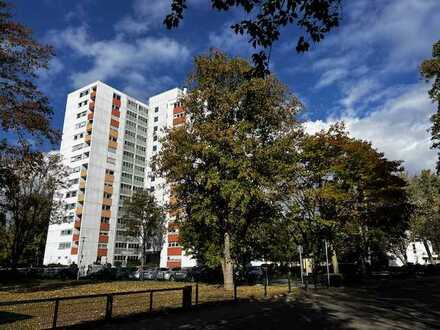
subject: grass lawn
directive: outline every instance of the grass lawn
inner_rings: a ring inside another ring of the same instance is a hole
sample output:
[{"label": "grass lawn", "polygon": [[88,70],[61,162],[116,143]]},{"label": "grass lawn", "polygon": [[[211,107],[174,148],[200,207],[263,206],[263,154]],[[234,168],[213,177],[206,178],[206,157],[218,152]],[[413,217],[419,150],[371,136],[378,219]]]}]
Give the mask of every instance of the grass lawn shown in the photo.
[{"label": "grass lawn", "polygon": [[[128,291],[133,292],[151,289],[182,287],[186,285],[192,285],[193,289],[192,293],[193,303],[195,303],[195,283],[147,281],[120,281],[96,283],[83,283],[74,282],[41,283],[35,286],[15,287],[0,291],[0,301],[39,299],[83,295],[123,292]],[[45,328],[51,326],[54,303],[39,303],[19,305],[12,307],[0,307],[0,328],[20,329],[25,328]],[[79,323],[84,321],[99,320],[105,316],[106,301],[105,297],[85,298],[74,300],[61,301],[59,307],[58,322],[59,326]],[[113,317],[127,316],[131,314],[148,312],[150,307],[150,297],[149,292],[129,295],[115,296],[113,302]],[[199,284],[199,304],[232,300],[233,296],[232,292],[224,290],[222,286],[216,285]],[[182,307],[182,291],[170,291],[154,293],[153,300],[153,311],[158,311],[168,308]],[[257,285],[238,287],[237,294],[239,299],[264,299],[264,286]],[[274,296],[287,293],[287,285],[268,286],[268,296]],[[15,322],[3,323],[2,319],[8,319],[15,320]]]}]

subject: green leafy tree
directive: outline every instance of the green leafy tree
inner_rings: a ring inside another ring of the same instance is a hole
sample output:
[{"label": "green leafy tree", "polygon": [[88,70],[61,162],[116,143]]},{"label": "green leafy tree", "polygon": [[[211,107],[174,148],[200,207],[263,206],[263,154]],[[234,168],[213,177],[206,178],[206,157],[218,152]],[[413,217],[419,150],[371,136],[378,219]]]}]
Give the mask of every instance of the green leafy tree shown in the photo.
[{"label": "green leafy tree", "polygon": [[373,148],[370,143],[349,137],[342,125],[336,125],[325,131],[307,137],[304,141],[302,156],[303,169],[299,189],[294,190],[291,216],[301,233],[303,244],[308,251],[319,256],[322,252],[322,240],[326,239],[346,258],[350,255],[361,264],[365,272],[367,263],[371,263],[371,252],[388,241],[403,237],[408,226],[410,207],[406,192],[406,182],[401,176],[402,169],[399,162],[387,160],[384,155]]},{"label": "green leafy tree", "polygon": [[274,76],[259,78],[252,75],[252,67],[245,61],[239,58],[230,58],[219,52],[213,52],[207,56],[196,57],[194,70],[189,79],[190,91],[181,101],[190,120],[185,126],[171,130],[168,134],[156,162],[156,171],[174,185],[173,192],[177,201],[173,207],[180,222],[180,233],[184,247],[192,252],[196,257],[213,266],[222,265],[225,289],[233,288],[233,267],[244,260],[261,257],[263,245],[272,244],[271,240],[264,237],[265,227],[270,227],[274,220],[278,218],[282,209],[280,202],[282,171],[296,163],[297,148],[302,132],[294,117],[300,104]]},{"label": "green leafy tree", "polygon": [[[252,57],[258,73],[263,74],[268,73],[270,54],[273,43],[279,39],[282,29],[294,24],[301,33],[297,41],[296,50],[301,53],[309,50],[310,41],[320,42],[328,32],[339,25],[341,14],[341,0],[211,0],[212,9],[222,12],[232,11],[236,9],[243,11],[247,18],[232,25],[231,28],[236,34],[247,35],[252,46],[263,50],[254,53]],[[169,29],[177,27],[184,17],[184,12],[187,8],[186,0],[171,0],[171,13],[166,17],[164,22]]]},{"label": "green leafy tree", "polygon": [[428,241],[432,243],[433,249],[438,253],[440,250],[440,178],[436,175],[432,174],[429,170],[423,170],[419,175],[410,179],[410,183],[408,188],[408,192],[415,209],[411,219],[411,235],[414,240],[422,240],[431,263],[433,262],[432,257],[432,252],[429,246]]},{"label": "green leafy tree", "polygon": [[144,268],[147,252],[147,250],[151,248],[155,251],[161,250],[163,242],[163,237],[165,233],[165,211],[163,207],[159,205],[150,191],[144,189],[134,192],[131,198],[125,201],[124,201],[122,213],[123,215],[123,222],[127,230],[127,234],[131,237],[141,242],[141,269]]},{"label": "green leafy tree", "polygon": [[23,253],[36,245],[41,245],[40,239],[45,236],[49,224],[60,222],[62,218],[62,203],[57,193],[64,185],[64,179],[66,175],[66,170],[60,161],[60,156],[53,154],[46,154],[32,151],[29,146],[25,145],[19,148],[7,147],[3,145],[0,154],[0,211],[4,216],[4,220],[1,224],[0,231],[0,249],[4,251],[5,261],[9,263],[12,267],[16,267],[18,263],[23,261]]},{"label": "green leafy tree", "polygon": [[49,61],[53,54],[52,47],[41,45],[32,38],[32,33],[30,29],[12,20],[11,6],[8,2],[0,0],[0,126],[3,133],[14,134],[21,140],[26,139],[28,134],[40,138],[47,138],[51,142],[56,142],[60,134],[50,126],[53,113],[48,100],[37,87],[34,82],[39,70],[46,69]]},{"label": "green leafy tree", "polygon": [[433,80],[433,85],[429,92],[429,95],[433,102],[437,103],[437,111],[431,116],[431,120],[432,124],[431,131],[432,148],[437,149],[438,157],[437,166],[436,164],[437,174],[440,174],[440,40],[433,45],[432,58],[427,60],[423,61],[420,68],[422,76],[427,80]]}]

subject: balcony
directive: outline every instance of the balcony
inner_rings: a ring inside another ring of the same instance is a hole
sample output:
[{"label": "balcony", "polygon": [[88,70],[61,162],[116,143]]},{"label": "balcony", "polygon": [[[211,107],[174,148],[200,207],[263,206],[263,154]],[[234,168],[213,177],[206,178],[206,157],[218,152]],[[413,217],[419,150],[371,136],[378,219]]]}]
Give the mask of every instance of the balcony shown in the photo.
[{"label": "balcony", "polygon": [[116,110],[118,109],[113,109],[111,113],[112,115],[113,116],[114,116],[119,118],[120,116],[120,111]]},{"label": "balcony", "polygon": [[118,131],[116,130],[111,129],[110,132],[110,136],[113,137],[118,138]]},{"label": "balcony", "polygon": [[182,107],[178,106],[176,106],[175,108],[174,106],[173,113],[174,114],[176,114],[184,112],[184,109]]},{"label": "balcony", "polygon": [[171,195],[169,201],[169,202],[171,206],[175,206],[177,203],[177,199],[175,195]]},{"label": "balcony", "polygon": [[79,184],[79,188],[80,190],[84,190],[86,186],[86,181],[82,180],[81,180]]},{"label": "balcony", "polygon": [[185,117],[177,117],[179,118],[174,118],[173,121],[173,125],[176,126],[181,125],[185,123]]},{"label": "balcony", "polygon": [[113,192],[113,187],[108,186],[104,186],[104,192],[110,194],[114,193]]},{"label": "balcony", "polygon": [[87,117],[88,120],[93,120],[94,114],[93,112],[92,112],[88,114]]},{"label": "balcony", "polygon": [[77,255],[78,253],[78,247],[72,247],[71,250],[71,255]]},{"label": "balcony", "polygon": [[102,217],[110,218],[111,216],[111,211],[109,210],[102,210],[101,214],[101,218]]},{"label": "balcony", "polygon": [[177,234],[168,234],[168,242],[179,242],[179,235]]},{"label": "balcony", "polygon": [[86,178],[87,176],[87,170],[85,169],[81,169],[80,173],[80,177],[82,178]]},{"label": "balcony", "polygon": [[93,131],[92,130],[93,124],[92,122],[89,122],[86,127],[86,131],[89,132]]},{"label": "balcony", "polygon": [[118,107],[122,106],[121,105],[121,100],[119,100],[115,98],[113,100],[113,105],[114,105]]},{"label": "balcony", "polygon": [[180,247],[169,247],[167,251],[167,255],[170,256],[181,256],[182,250],[182,248]]},{"label": "balcony", "polygon": [[109,231],[110,227],[111,226],[107,223],[101,223],[100,226],[100,230],[105,231]]},{"label": "balcony", "polygon": [[95,107],[95,103],[94,102],[90,102],[89,105],[89,109],[90,111],[94,111]]},{"label": "balcony", "polygon": [[77,201],[81,203],[85,202],[84,201],[84,194],[83,193],[79,193]]},{"label": "balcony", "polygon": [[97,253],[98,256],[107,256],[107,248],[98,248]]},{"label": "balcony", "polygon": [[113,127],[118,128],[119,128],[119,121],[115,120],[116,119],[111,119],[110,125]]},{"label": "balcony", "polygon": [[105,182],[113,182],[114,180],[114,176],[109,174],[106,174],[105,177]]},{"label": "balcony", "polygon": [[76,215],[79,217],[83,216],[82,215],[83,208],[81,207],[77,207],[75,211]]},{"label": "balcony", "polygon": [[106,205],[111,206],[112,204],[112,199],[108,199],[104,198],[102,202],[103,205]]},{"label": "balcony", "polygon": [[85,143],[90,144],[91,142],[92,136],[90,135],[86,135],[84,139]]},{"label": "balcony", "polygon": [[79,240],[79,234],[73,234],[72,239],[73,242],[78,242]]},{"label": "balcony", "polygon": [[169,261],[171,260],[167,261],[167,267],[171,269],[174,268],[180,268],[181,266],[181,262],[182,261],[178,260]]},{"label": "balcony", "polygon": [[74,224],[74,228],[79,229],[81,225],[81,221],[80,220],[76,220]]},{"label": "balcony", "polygon": [[100,235],[99,238],[99,243],[108,243],[108,236],[106,235]]},{"label": "balcony", "polygon": [[95,100],[96,96],[96,90],[93,90],[90,95],[91,99],[94,100]]},{"label": "balcony", "polygon": [[118,149],[117,148],[118,145],[117,142],[113,141],[109,141],[108,146],[110,148]]}]

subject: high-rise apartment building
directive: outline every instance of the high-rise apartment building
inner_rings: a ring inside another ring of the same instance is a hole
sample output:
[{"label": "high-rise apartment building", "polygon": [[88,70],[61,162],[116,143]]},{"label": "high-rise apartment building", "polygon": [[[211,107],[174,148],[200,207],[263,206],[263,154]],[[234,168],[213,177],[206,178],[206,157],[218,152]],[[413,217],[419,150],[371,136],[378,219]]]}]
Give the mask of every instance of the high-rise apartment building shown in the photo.
[{"label": "high-rise apartment building", "polygon": [[[70,170],[66,188],[58,193],[65,203],[65,215],[63,223],[50,225],[48,232],[44,260],[45,264],[55,263],[68,264],[75,262],[82,268],[95,262],[116,264],[138,259],[140,255],[139,240],[127,236],[123,224],[123,216],[120,211],[124,200],[130,197],[136,189],[148,188],[153,192],[159,203],[166,204],[170,198],[170,190],[163,178],[156,178],[151,174],[150,163],[153,156],[161,149],[160,140],[166,130],[185,122],[184,110],[178,104],[179,97],[184,91],[176,88],[149,98],[149,106],[101,82],[98,81],[68,94],[60,152],[64,163]],[[185,254],[179,244],[178,229],[173,222],[173,215],[169,214],[167,223],[169,231],[166,235],[164,245],[160,254],[162,267],[195,266],[195,261]]]}]

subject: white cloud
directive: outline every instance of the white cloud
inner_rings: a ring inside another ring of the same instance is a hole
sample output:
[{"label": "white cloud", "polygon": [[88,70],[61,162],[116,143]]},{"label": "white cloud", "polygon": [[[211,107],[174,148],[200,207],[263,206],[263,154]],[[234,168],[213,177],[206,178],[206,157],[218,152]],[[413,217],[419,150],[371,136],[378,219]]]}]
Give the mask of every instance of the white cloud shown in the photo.
[{"label": "white cloud", "polygon": [[76,71],[71,74],[70,78],[74,87],[78,87],[96,80],[106,80],[116,78],[126,82],[126,89],[137,90],[144,89],[143,95],[150,91],[153,84],[148,83],[155,78],[149,74],[159,65],[176,66],[187,60],[190,54],[187,47],[169,38],[142,37],[129,42],[121,36],[117,36],[113,39],[103,40],[93,40],[89,34],[86,27],[82,26],[77,28],[69,27],[62,31],[51,31],[48,38],[57,47],[67,49],[75,55],[91,62],[91,66],[81,71]]},{"label": "white cloud", "polygon": [[245,35],[234,34],[236,33],[229,27],[233,24],[231,22],[223,25],[222,29],[216,32],[209,33],[209,44],[211,47],[220,49],[234,56],[238,55],[247,56],[254,50],[248,42]]},{"label": "white cloud", "polygon": [[326,129],[337,121],[344,121],[351,135],[358,138],[371,141],[374,147],[385,153],[386,157],[393,160],[405,160],[404,166],[411,173],[415,173],[423,169],[433,169],[435,165],[436,153],[430,149],[430,135],[428,130],[430,126],[429,117],[434,112],[434,107],[427,95],[427,85],[410,85],[400,95],[390,99],[386,102],[377,110],[364,117],[348,116],[329,118],[327,120],[311,121],[305,123],[306,130],[310,133],[314,133],[322,129]]}]

